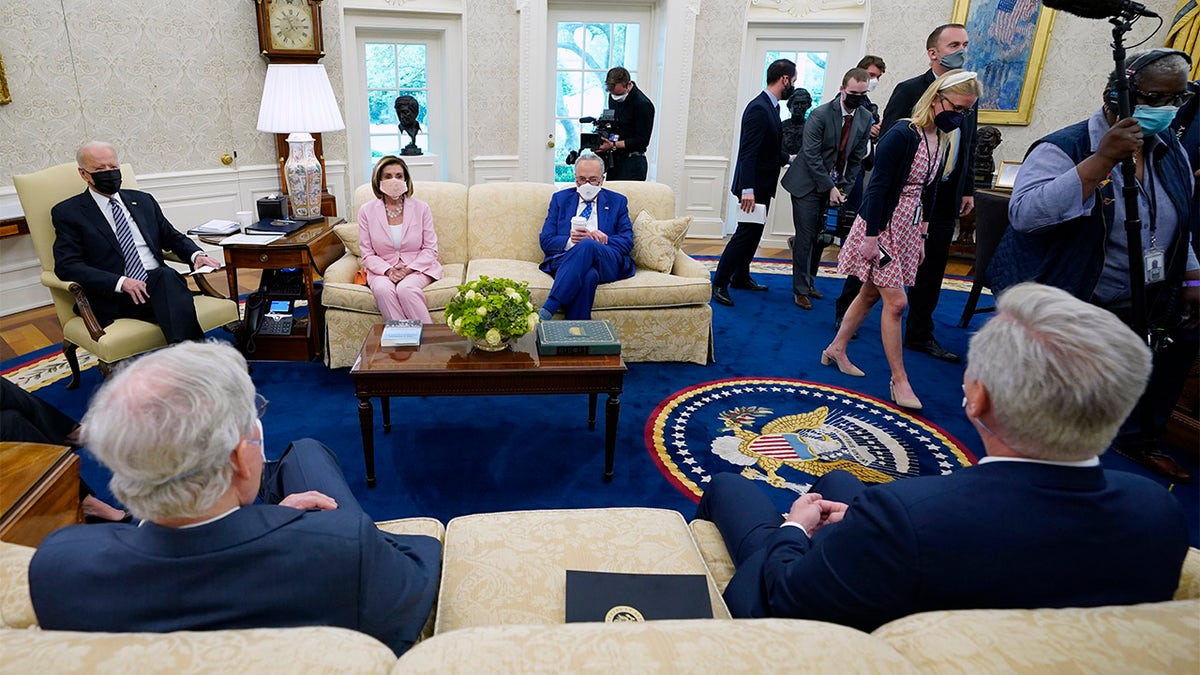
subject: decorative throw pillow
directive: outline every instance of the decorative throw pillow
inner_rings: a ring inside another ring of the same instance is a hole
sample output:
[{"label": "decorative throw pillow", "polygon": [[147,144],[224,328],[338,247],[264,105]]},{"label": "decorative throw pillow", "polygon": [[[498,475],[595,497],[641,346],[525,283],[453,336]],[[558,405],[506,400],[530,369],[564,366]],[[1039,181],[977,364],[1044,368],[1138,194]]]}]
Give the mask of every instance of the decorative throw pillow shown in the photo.
[{"label": "decorative throw pillow", "polygon": [[362,258],[361,249],[359,243],[359,227],[357,223],[348,222],[333,227],[335,233],[343,243],[346,248],[357,257]]},{"label": "decorative throw pillow", "polygon": [[638,215],[633,225],[634,235],[634,243],[632,257],[637,267],[668,274],[672,271],[677,251],[692,221],[691,216],[666,220],[656,220],[644,209]]}]

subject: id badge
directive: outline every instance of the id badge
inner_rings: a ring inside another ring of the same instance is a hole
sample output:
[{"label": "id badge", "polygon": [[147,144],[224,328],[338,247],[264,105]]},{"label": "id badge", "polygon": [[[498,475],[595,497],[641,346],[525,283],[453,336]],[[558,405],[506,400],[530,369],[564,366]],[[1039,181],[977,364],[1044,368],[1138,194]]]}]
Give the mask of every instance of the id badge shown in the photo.
[{"label": "id badge", "polygon": [[1159,248],[1156,247],[1145,250],[1144,255],[1144,264],[1145,282],[1147,285],[1164,281],[1165,279],[1165,251]]},{"label": "id badge", "polygon": [[922,214],[923,204],[918,203],[914,211],[912,224],[917,225],[921,222],[921,218]]}]

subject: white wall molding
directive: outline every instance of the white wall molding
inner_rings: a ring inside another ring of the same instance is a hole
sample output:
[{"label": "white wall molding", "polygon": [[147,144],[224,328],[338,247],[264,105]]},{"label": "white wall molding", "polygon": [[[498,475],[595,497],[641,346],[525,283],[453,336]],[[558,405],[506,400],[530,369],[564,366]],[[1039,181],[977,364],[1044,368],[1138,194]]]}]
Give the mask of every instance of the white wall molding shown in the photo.
[{"label": "white wall molding", "polygon": [[686,156],[683,160],[683,174],[680,179],[681,187],[676,189],[678,208],[682,215],[691,215],[693,220],[688,232],[688,237],[721,239],[724,232],[724,205],[729,182],[730,158],[720,156]]},{"label": "white wall molding", "polygon": [[700,12],[701,0],[662,0],[656,18],[659,50],[655,60],[656,66],[655,81],[658,86],[658,108],[656,112],[657,142],[655,181],[670,185],[677,194],[681,194],[684,186],[687,143],[696,25],[696,19]]},{"label": "white wall molding", "polygon": [[522,180],[552,180],[548,168],[534,169],[534,163],[541,153],[534,155],[533,148],[542,148],[545,142],[546,129],[554,128],[546,123],[545,114],[538,104],[547,99],[548,64],[545,55],[547,51],[547,25],[548,15],[547,0],[514,0],[514,8],[519,17],[520,82],[518,104],[518,174]]},{"label": "white wall molding", "polygon": [[477,184],[495,182],[511,182],[525,180],[520,170],[520,157],[515,155],[498,155],[494,156],[478,156],[471,159],[471,184]]}]

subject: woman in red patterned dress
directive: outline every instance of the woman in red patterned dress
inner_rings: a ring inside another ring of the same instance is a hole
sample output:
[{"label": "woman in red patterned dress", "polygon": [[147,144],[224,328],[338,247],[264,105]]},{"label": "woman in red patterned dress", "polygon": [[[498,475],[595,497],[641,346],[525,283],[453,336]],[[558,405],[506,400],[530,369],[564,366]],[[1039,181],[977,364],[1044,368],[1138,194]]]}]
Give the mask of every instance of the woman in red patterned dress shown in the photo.
[{"label": "woman in red patterned dress", "polygon": [[912,285],[924,256],[924,241],[927,237],[928,223],[922,215],[930,210],[939,183],[941,163],[965,114],[983,92],[975,73],[956,69],[937,77],[914,106],[911,120],[895,124],[882,138],[876,150],[875,166],[865,196],[863,206],[839,254],[838,273],[855,275],[865,283],[845,315],[838,334],[821,355],[822,365],[836,364],[842,373],[865,376],[845,355],[848,344],[880,297],[884,304],[881,326],[882,343],[891,371],[890,393],[893,401],[905,408],[919,409],[923,406],[912,389],[902,360],[901,319],[907,305],[906,286]]}]

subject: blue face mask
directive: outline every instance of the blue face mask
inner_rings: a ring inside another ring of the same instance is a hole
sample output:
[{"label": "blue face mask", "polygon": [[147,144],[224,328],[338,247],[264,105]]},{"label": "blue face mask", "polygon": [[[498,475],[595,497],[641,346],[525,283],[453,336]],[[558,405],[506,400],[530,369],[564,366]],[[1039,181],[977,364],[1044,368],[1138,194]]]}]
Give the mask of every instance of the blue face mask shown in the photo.
[{"label": "blue face mask", "polygon": [[1178,107],[1165,105],[1154,107],[1140,104],[1135,106],[1132,116],[1140,125],[1144,136],[1155,135],[1168,128],[1178,112]]}]

